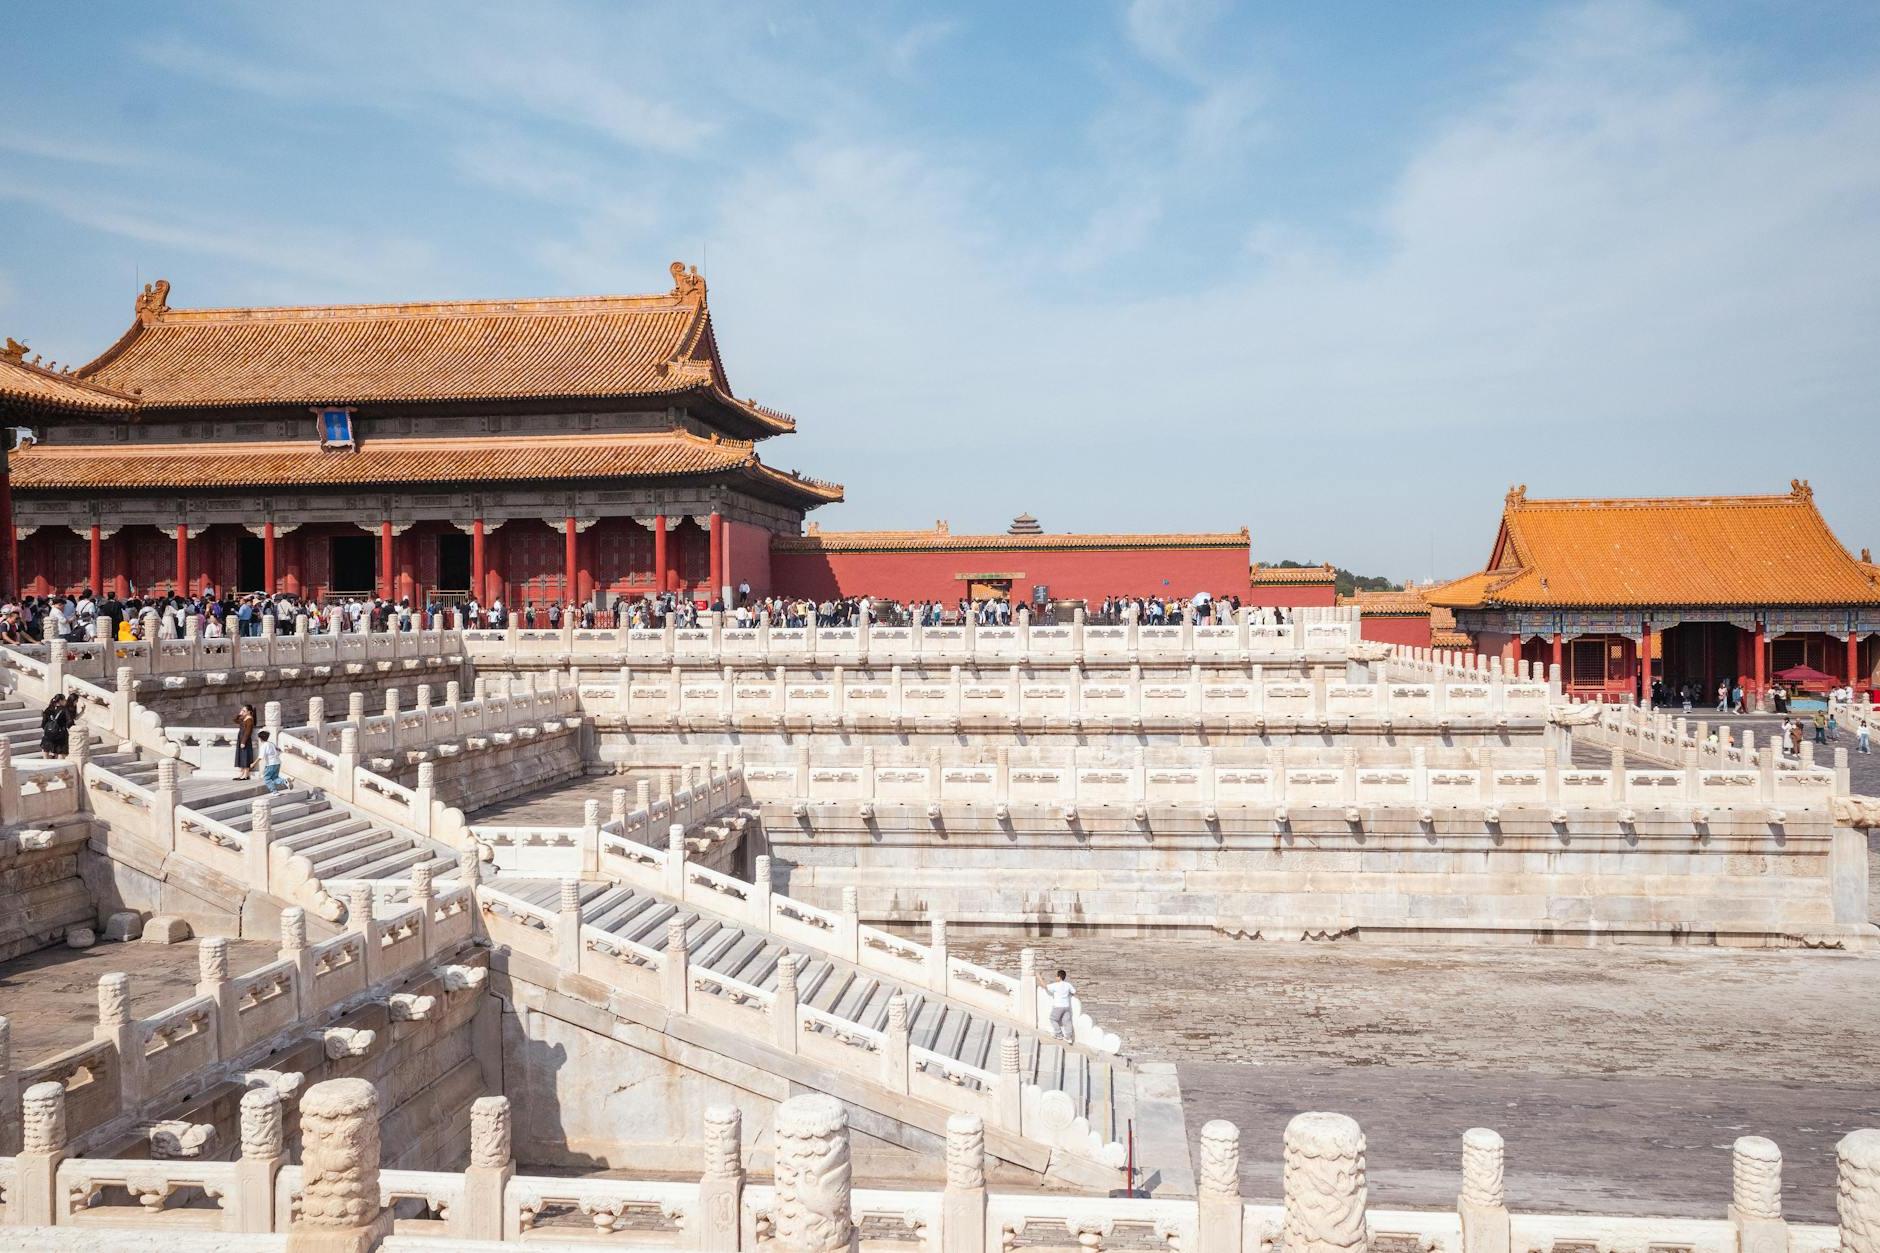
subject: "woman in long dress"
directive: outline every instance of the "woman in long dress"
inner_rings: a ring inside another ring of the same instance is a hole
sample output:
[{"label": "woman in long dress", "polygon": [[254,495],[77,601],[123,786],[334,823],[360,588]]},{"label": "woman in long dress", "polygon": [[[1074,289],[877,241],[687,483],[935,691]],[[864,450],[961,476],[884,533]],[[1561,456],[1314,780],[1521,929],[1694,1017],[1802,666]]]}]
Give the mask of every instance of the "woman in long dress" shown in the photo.
[{"label": "woman in long dress", "polygon": [[237,779],[245,780],[250,778],[255,759],[255,737],[256,717],[252,704],[243,704],[235,720],[237,735],[234,756]]}]

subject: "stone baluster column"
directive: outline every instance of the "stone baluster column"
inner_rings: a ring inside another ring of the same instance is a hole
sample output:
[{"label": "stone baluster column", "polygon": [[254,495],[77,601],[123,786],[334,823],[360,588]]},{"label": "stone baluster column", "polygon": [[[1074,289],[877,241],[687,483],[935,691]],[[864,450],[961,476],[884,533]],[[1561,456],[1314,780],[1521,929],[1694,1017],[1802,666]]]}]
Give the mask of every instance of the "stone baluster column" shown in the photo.
[{"label": "stone baluster column", "polygon": [[[129,666],[121,666],[116,669],[116,684],[111,697],[111,723],[113,733],[121,739],[129,739],[131,735],[131,708],[135,700],[135,670]],[[156,647],[153,640],[151,647]]]},{"label": "stone baluster column", "polygon": [[579,854],[580,858],[580,874],[592,878],[600,873],[600,802],[596,799],[587,799],[583,804]]},{"label": "stone baluster column", "polygon": [[216,1031],[219,1060],[231,1060],[240,1050],[240,1037],[236,999],[230,979],[228,941],[220,936],[201,939],[198,946],[198,961],[199,971],[195,994],[213,1002],[216,1008]]},{"label": "stone baluster column", "polygon": [[558,966],[566,973],[578,973],[581,954],[581,928],[583,924],[580,880],[571,877],[560,880],[559,905],[556,928]]},{"label": "stone baluster column", "polygon": [[316,696],[308,698],[306,724],[309,730],[309,738],[316,747],[324,748],[325,718],[325,701],[323,697]]},{"label": "stone baluster column", "polygon": [[898,991],[889,998],[888,1017],[882,1053],[881,1083],[891,1091],[905,1094],[909,1089],[910,1070],[908,1005],[904,995]]},{"label": "stone baluster column", "polygon": [[1205,1124],[1201,1132],[1199,1169],[1197,1180],[1197,1232],[1199,1253],[1242,1253],[1243,1207],[1240,1184],[1240,1132],[1233,1123],[1223,1120],[1212,1120]]},{"label": "stone baluster column", "polygon": [[777,985],[772,999],[771,1020],[773,1040],[777,1047],[790,1054],[797,1051],[797,1027],[798,989],[797,978],[799,959],[794,953],[786,951],[779,955],[777,970]]},{"label": "stone baluster column", "polygon": [[687,1224],[687,1246],[702,1253],[726,1253],[742,1249],[742,1196],[745,1180],[742,1159],[740,1110],[730,1105],[712,1105],[705,1110],[704,1121],[703,1167],[696,1204]]},{"label": "stone baluster column", "polygon": [[67,1134],[64,1086],[57,1082],[43,1082],[26,1088],[21,1100],[22,1121],[19,1152],[14,1159],[14,1176],[7,1197],[7,1221],[9,1226],[52,1226],[66,1211],[65,1200],[57,1183],[58,1168],[66,1155]]},{"label": "stone baluster column", "polygon": [[341,801],[352,802],[355,794],[355,776],[360,763],[361,732],[357,724],[344,726],[340,733],[339,748],[336,756],[334,793]]},{"label": "stone baluster column", "polygon": [[364,691],[353,691],[348,694],[347,701],[347,721],[356,727],[362,727],[365,717],[366,697]]},{"label": "stone baluster column", "polygon": [[1840,1246],[1843,1253],[1880,1253],[1880,1130],[1862,1129],[1846,1135],[1836,1146],[1838,1177],[1837,1209],[1840,1229]]},{"label": "stone baluster column", "polygon": [[98,1022],[94,1030],[94,1040],[113,1046],[119,1078],[119,1108],[124,1111],[134,1110],[141,1102],[144,1052],[140,1031],[130,1012],[130,982],[128,974],[113,972],[99,977],[97,989]]},{"label": "stone baluster column", "polygon": [[509,1098],[502,1096],[478,1097],[471,1106],[470,1161],[464,1173],[465,1188],[462,1208],[452,1215],[451,1234],[458,1239],[488,1241],[517,1240],[520,1235],[519,1224],[507,1221],[503,1194],[516,1169],[511,1146],[511,1110]]},{"label": "stone baluster column", "polygon": [[400,689],[394,687],[385,689],[384,715],[387,723],[387,747],[396,748],[400,741],[399,726],[399,719],[401,696]]},{"label": "stone baluster column", "polygon": [[151,823],[150,837],[165,850],[173,852],[176,846],[175,812],[178,802],[180,766],[175,758],[165,757],[158,760],[156,782],[150,807]]},{"label": "stone baluster column", "polygon": [[[946,1173],[940,1224],[940,1253],[986,1253],[988,1245],[984,1123],[979,1115],[963,1113],[949,1116],[946,1126]],[[1237,1245],[1232,1253],[1241,1253]]]},{"label": "stone baluster column", "polygon": [[688,1009],[690,988],[689,955],[687,947],[687,922],[682,916],[668,920],[666,945],[662,953],[661,970],[664,999],[667,1008],[676,1012],[684,1012]]},{"label": "stone baluster column", "polygon": [[947,924],[944,916],[936,912],[930,915],[930,937],[928,955],[928,985],[930,989],[943,995],[947,992],[949,978],[947,944]]},{"label": "stone baluster column", "polygon": [[859,889],[853,886],[846,886],[841,889],[840,908],[838,912],[836,932],[833,938],[834,952],[849,961],[858,961],[860,945],[859,938]]},{"label": "stone baluster column", "polygon": [[226,1202],[232,1212],[235,1229],[247,1233],[266,1233],[274,1230],[276,1176],[287,1160],[284,1138],[282,1098],[278,1088],[266,1085],[247,1090],[240,1102],[240,1156],[236,1163],[234,1193]]},{"label": "stone baluster column", "polygon": [[675,900],[683,900],[686,892],[686,871],[685,867],[687,852],[685,840],[685,827],[677,822],[668,826],[667,837],[667,856],[665,868],[666,890]]},{"label": "stone baluster column", "polygon": [[1001,1040],[998,1075],[996,1081],[996,1099],[997,1121],[1001,1129],[1014,1133],[1021,1133],[1023,1125],[1023,1078],[1020,1068],[1021,1063],[1019,1041],[1016,1034],[1009,1033]]},{"label": "stone baluster column", "polygon": [[435,778],[436,766],[433,761],[419,762],[411,807],[411,819],[414,829],[421,835],[430,836],[433,832],[434,822],[433,813],[437,797]]},{"label": "stone baluster column", "polygon": [[303,1018],[314,1012],[316,1005],[314,991],[314,964],[312,951],[308,946],[308,936],[304,911],[299,907],[290,907],[283,910],[280,917],[280,942],[278,960],[294,962],[296,972],[296,992],[299,1016]]},{"label": "stone baluster column", "polygon": [[1726,1215],[1737,1228],[1739,1253],[1786,1253],[1789,1246],[1787,1224],[1783,1219],[1781,1203],[1782,1159],[1778,1145],[1765,1138],[1745,1135],[1734,1142],[1732,1157],[1732,1200]]},{"label": "stone baluster column", "polygon": [[1479,1128],[1468,1129],[1463,1136],[1462,1186],[1458,1201],[1464,1253],[1510,1253],[1510,1224],[1505,1199],[1504,1176],[1504,1141],[1493,1129]]},{"label": "stone baluster column", "polygon": [[628,793],[624,787],[612,788],[610,795],[610,810],[609,821],[620,826],[624,832],[625,821],[628,811]]},{"label": "stone baluster column", "polygon": [[460,852],[457,861],[457,870],[458,880],[461,885],[474,889],[481,879],[481,859],[479,849],[473,848]]},{"label": "stone baluster column", "polygon": [[374,895],[370,882],[355,882],[347,898],[347,928],[360,934],[363,940],[367,980],[376,983],[384,974],[376,923]]},{"label": "stone baluster column", "polygon": [[1365,1220],[1366,1199],[1365,1140],[1358,1123],[1345,1115],[1310,1111],[1293,1117],[1285,1130],[1283,1172],[1284,1216],[1281,1243],[1284,1253],[1366,1253],[1369,1244]]},{"label": "stone baluster column", "polygon": [[392,1212],[381,1207],[379,1101],[372,1082],[347,1077],[310,1086],[299,1103],[302,1138],[302,1199],[300,1215],[291,1228],[288,1248],[296,1253],[303,1249],[320,1253],[365,1253],[390,1232]]},{"label": "stone baluster column", "polygon": [[780,1253],[846,1253],[858,1246],[851,1210],[851,1162],[848,1120],[845,1108],[833,1098],[820,1093],[792,1097],[779,1105],[774,1123],[775,1153],[775,1188],[772,1213],[773,1238]]},{"label": "stone baluster column", "polygon": [[426,957],[432,955],[432,939],[434,899],[433,873],[429,864],[421,862],[412,866],[410,871],[409,902],[418,912],[418,927],[419,953]]},{"label": "stone baluster column", "polygon": [[250,802],[250,823],[244,846],[244,869],[249,889],[267,893],[270,883],[270,855],[272,810],[267,797],[258,797]]},{"label": "stone baluster column", "polygon": [[643,778],[637,781],[635,791],[635,808],[644,814],[650,819],[653,801],[652,794],[652,785],[650,780]]}]

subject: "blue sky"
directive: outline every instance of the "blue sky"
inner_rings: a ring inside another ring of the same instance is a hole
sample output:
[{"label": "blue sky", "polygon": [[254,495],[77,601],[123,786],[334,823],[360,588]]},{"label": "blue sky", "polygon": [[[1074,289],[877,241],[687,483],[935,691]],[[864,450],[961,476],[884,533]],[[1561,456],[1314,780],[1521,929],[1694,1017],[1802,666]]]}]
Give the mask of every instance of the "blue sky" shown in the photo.
[{"label": "blue sky", "polygon": [[1252,529],[1255,557],[1324,559],[1397,578],[1462,573],[1485,559],[1505,489],[1522,481],[1533,496],[1774,491],[1803,476],[1848,545],[1880,544],[1880,5],[1864,2],[1261,4],[1137,0],[1108,4],[10,4],[0,67],[0,330],[63,362],[95,356],[127,326],[136,282],[167,276],[176,306],[659,291],[670,259],[703,262],[734,387],[799,416],[800,433],[770,443],[766,460],[845,482],[850,502],[818,513],[825,525],[997,529],[1024,510],[1053,530]]}]

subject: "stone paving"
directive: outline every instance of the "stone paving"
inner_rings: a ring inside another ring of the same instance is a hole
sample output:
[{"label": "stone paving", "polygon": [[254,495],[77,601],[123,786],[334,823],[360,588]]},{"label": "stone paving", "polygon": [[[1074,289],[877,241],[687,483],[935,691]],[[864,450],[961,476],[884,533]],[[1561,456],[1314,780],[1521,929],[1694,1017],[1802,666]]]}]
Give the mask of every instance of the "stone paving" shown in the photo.
[{"label": "stone paving", "polygon": [[1278,1200],[1280,1138],[1286,1118],[1304,1109],[1329,1108],[1357,1116],[1367,1133],[1374,1204],[1453,1206],[1461,1131],[1474,1124],[1495,1127],[1509,1140],[1511,1198],[1536,1209],[1720,1216],[1729,1193],[1729,1144],[1738,1134],[1768,1134],[1785,1148],[1792,1218],[1831,1222],[1834,1214],[1832,1144],[1849,1129],[1880,1125],[1880,1089],[1869,1060],[1880,1041],[1880,957],[1806,952],[1612,948],[1585,950],[1279,945],[1208,939],[984,941],[955,936],[955,951],[1013,969],[1022,944],[1038,947],[1041,971],[1064,964],[1097,1019],[1120,1032],[1132,1057],[1177,1063],[1191,1140],[1209,1117],[1226,1117],[1242,1126],[1244,1188],[1250,1197]]},{"label": "stone paving", "polygon": [[[9,1019],[15,1068],[33,1065],[63,1050],[91,1039],[97,1019],[97,982],[102,975],[119,972],[131,975],[131,1012],[146,1017],[193,996],[198,970],[197,942],[192,941],[170,945],[100,942],[85,950],[54,947],[0,963],[0,1013]],[[230,940],[230,973],[242,975],[278,958],[277,946],[268,941]]]},{"label": "stone paving", "polygon": [[471,822],[507,826],[533,825],[579,827],[582,821],[584,801],[592,798],[600,802],[603,822],[611,810],[613,789],[625,788],[631,805],[639,778],[646,777],[658,789],[657,770],[595,776],[563,782],[474,810],[468,816]]}]

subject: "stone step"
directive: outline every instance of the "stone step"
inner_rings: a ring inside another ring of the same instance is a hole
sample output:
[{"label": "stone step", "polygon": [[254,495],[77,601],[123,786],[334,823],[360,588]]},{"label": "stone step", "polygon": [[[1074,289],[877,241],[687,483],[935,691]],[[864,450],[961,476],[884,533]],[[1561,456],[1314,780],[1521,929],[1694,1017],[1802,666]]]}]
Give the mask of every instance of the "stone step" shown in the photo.
[{"label": "stone step", "polygon": [[277,843],[288,837],[313,831],[332,825],[336,819],[343,820],[349,817],[344,811],[336,810],[326,803],[299,816],[283,820],[277,817],[272,818],[272,831]]},{"label": "stone step", "polygon": [[[325,797],[305,788],[292,788],[269,795],[263,786],[258,784],[240,796],[217,797],[206,802],[202,799],[191,805],[198,812],[233,826],[239,820],[245,821],[252,811],[253,800],[266,796],[271,814],[278,813],[284,806],[325,803]],[[244,782],[240,784],[245,790],[248,785]]]},{"label": "stone step", "polygon": [[378,860],[369,862],[347,873],[345,877],[364,879],[387,879],[408,877],[411,867],[431,859],[431,851],[415,842],[401,839],[402,847],[395,849],[380,849],[381,855]]},{"label": "stone step", "polygon": [[350,851],[373,838],[372,833],[376,830],[368,820],[351,817],[339,811],[329,811],[324,821],[299,831],[276,836],[274,843],[285,847],[294,853],[307,855],[310,859]]}]

